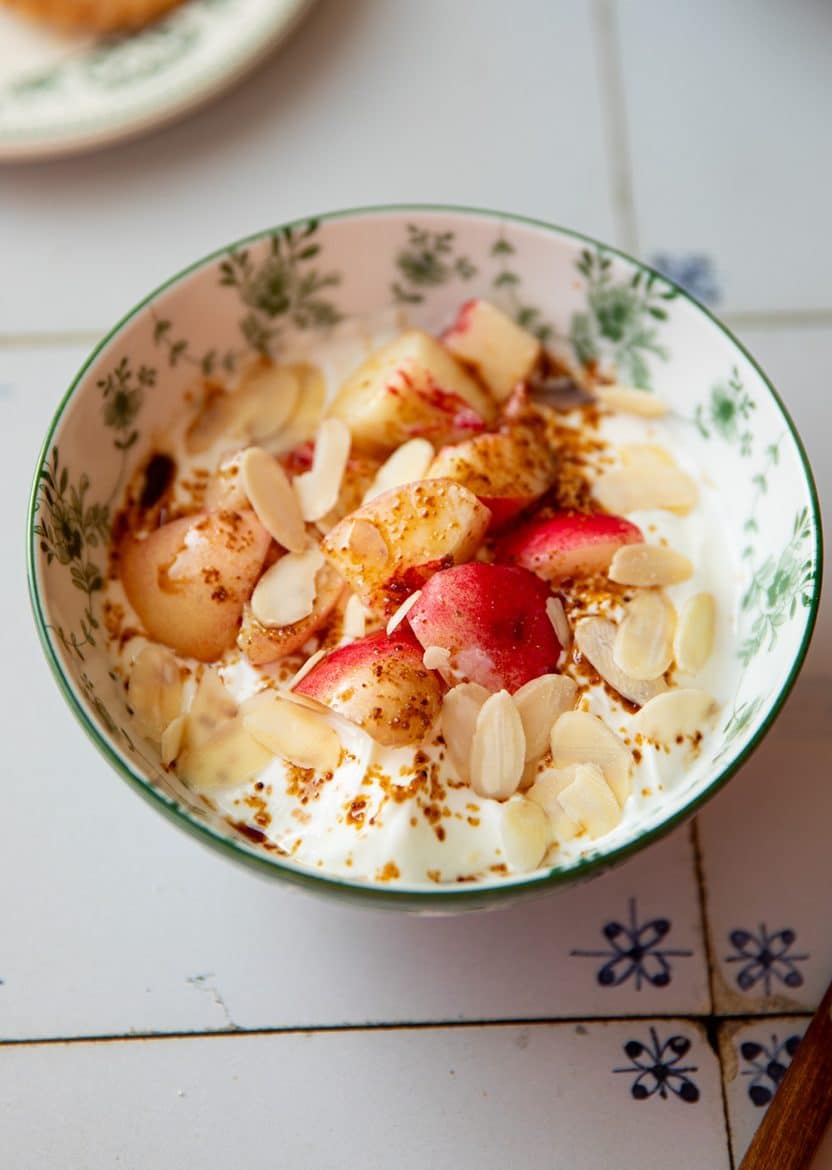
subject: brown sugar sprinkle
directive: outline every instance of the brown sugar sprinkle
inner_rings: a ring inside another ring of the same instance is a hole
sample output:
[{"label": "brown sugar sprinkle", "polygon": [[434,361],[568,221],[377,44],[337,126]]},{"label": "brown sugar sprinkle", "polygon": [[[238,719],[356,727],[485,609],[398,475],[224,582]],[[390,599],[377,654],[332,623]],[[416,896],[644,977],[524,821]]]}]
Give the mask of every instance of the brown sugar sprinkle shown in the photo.
[{"label": "brown sugar sprinkle", "polygon": [[433,869],[427,871],[426,875],[428,879],[436,884],[441,884],[441,871]]},{"label": "brown sugar sprinkle", "polygon": [[115,640],[120,638],[125,616],[124,606],[106,599],[103,609],[103,619],[105,628],[110,638]]},{"label": "brown sugar sprinkle", "polygon": [[637,764],[641,763],[643,756],[641,750],[638,748],[633,748],[632,751],[633,761]]},{"label": "brown sugar sprinkle", "polygon": [[477,827],[481,824],[480,818],[470,815],[466,818],[468,824],[473,827]]},{"label": "brown sugar sprinkle", "polygon": [[377,870],[375,877],[377,881],[384,882],[394,880],[400,877],[400,870],[394,861],[390,860]]},{"label": "brown sugar sprinkle", "polygon": [[504,863],[498,863],[489,867],[489,871],[494,873],[498,875],[506,875],[508,872],[508,866]]},{"label": "brown sugar sprinkle", "polygon": [[252,810],[254,814],[252,818],[257,825],[264,829],[269,827],[272,819],[266,803],[258,794],[249,794],[244,799],[244,803]]}]

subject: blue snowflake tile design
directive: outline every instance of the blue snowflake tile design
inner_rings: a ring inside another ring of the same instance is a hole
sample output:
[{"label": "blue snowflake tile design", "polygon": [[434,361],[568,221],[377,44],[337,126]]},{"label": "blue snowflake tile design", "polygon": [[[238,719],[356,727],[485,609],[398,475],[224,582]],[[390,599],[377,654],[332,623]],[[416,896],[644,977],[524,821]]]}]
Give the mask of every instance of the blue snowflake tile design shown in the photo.
[{"label": "blue snowflake tile design", "polygon": [[720,293],[714,261],[705,253],[674,253],[660,252],[653,255],[649,262],[656,270],[679,285],[691,295],[705,304],[714,305],[720,300]]},{"label": "blue snowflake tile design", "polygon": [[803,986],[804,978],[797,964],[806,961],[809,957],[808,953],[796,953],[793,949],[797,936],[795,931],[788,928],[769,933],[765,925],[760,925],[756,933],[745,929],[734,929],[728,937],[734,952],[727,955],[725,962],[741,964],[736,974],[736,983],[741,991],[748,992],[761,983],[763,993],[767,996],[771,995],[773,987],[778,983],[789,989],[795,989]]},{"label": "blue snowflake tile design", "polygon": [[665,918],[656,918],[640,923],[635,898],[630,898],[627,924],[612,920],[606,923],[600,931],[608,946],[597,950],[571,950],[571,956],[607,959],[596,972],[596,980],[601,987],[618,987],[632,979],[637,992],[646,983],[655,988],[668,987],[672,979],[671,958],[691,957],[693,951],[664,947],[662,943],[671,930],[671,922]]},{"label": "blue snowflake tile design", "polygon": [[630,1040],[622,1048],[631,1063],[627,1066],[612,1069],[613,1073],[632,1074],[634,1078],[630,1091],[634,1100],[645,1100],[657,1094],[661,1098],[666,1100],[670,1094],[689,1104],[699,1101],[700,1093],[697,1085],[688,1074],[698,1072],[698,1066],[682,1063],[690,1051],[691,1042],[686,1036],[674,1035],[661,1042],[655,1028],[651,1026],[649,1041]]},{"label": "blue snowflake tile design", "polygon": [[745,1041],[740,1044],[740,1056],[751,1067],[742,1069],[742,1076],[751,1078],[748,1087],[748,1095],[753,1104],[758,1107],[764,1107],[768,1105],[782,1080],[801,1040],[801,1036],[794,1034],[781,1042],[776,1035],[771,1035],[771,1044],[767,1046],[755,1041]]}]

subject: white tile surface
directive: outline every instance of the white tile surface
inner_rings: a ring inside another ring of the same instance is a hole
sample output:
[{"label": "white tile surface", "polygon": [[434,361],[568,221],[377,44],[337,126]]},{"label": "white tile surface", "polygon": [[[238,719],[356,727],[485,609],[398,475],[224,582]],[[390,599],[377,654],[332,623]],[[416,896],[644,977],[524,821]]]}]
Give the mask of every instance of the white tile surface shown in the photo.
[{"label": "white tile surface", "polygon": [[[158,1170],[180,1165],[215,1170],[271,1170],[276,1163],[297,1168],[387,1170],[396,1164],[442,1170],[473,1166],[486,1170],[515,1166],[533,1170],[554,1166],[637,1167],[641,1170],[666,1170],[671,1148],[675,1170],[728,1170],[717,1059],[697,1029],[683,1022],[668,1020],[654,1025],[660,1044],[675,1036],[688,1051],[663,1057],[669,1063],[668,1089],[694,1084],[697,1101],[684,1101],[672,1091],[637,1100],[630,1094],[636,1075],[611,1071],[632,1064],[622,1047],[632,1039],[651,1041],[649,1024],[576,1025],[272,1036],[17,1047],[6,1050],[0,1063],[0,1122],[5,1156],[16,1170],[41,1170],[45,1166],[83,1166],[85,1170],[112,1170],[113,1166]],[[643,1084],[653,1090],[658,1082],[648,1073]]]},{"label": "white tile surface", "polygon": [[828,273],[832,257],[832,240],[827,229],[829,188],[832,183],[832,152],[829,147],[829,89],[832,7],[818,2],[783,4],[773,0],[707,0],[698,4],[668,3],[664,0],[618,0],[616,8],[622,55],[632,177],[640,251],[647,257],[657,251],[709,253],[715,260],[723,290],[723,305],[746,310],[832,308]]},{"label": "white tile surface", "polygon": [[0,211],[6,267],[19,275],[0,289],[0,332],[107,327],[155,285],[201,255],[244,234],[290,218],[336,208],[384,202],[440,201],[502,208],[553,219],[611,239],[613,226],[590,7],[579,0],[526,0],[520,12],[497,0],[395,0],[319,0],[289,42],[255,75],[218,103],[151,137],[88,157],[8,169],[0,186]]}]

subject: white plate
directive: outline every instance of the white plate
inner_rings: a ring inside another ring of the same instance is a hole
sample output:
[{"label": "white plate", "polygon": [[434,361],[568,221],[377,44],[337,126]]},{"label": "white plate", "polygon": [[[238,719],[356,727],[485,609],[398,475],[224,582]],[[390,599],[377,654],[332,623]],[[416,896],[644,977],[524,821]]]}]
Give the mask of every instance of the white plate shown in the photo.
[{"label": "white plate", "polygon": [[136,134],[178,116],[217,94],[255,65],[293,26],[311,0],[190,0],[157,23],[130,36],[102,39],[87,35],[55,33],[15,14],[0,9],[0,159],[31,159],[84,150]]}]

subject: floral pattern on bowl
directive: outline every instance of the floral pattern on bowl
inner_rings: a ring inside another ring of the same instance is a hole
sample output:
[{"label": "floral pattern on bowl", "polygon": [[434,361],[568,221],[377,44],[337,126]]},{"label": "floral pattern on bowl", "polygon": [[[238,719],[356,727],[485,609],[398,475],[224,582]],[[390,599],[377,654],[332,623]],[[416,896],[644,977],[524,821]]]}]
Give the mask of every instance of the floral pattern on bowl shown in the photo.
[{"label": "floral pattern on bowl", "polygon": [[[46,440],[31,504],[30,580],[34,609],[47,655],[73,709],[111,763],[176,821],[272,876],[398,906],[486,905],[597,873],[670,828],[725,782],[760,740],[789,690],[808,646],[819,595],[821,550],[817,501],[805,456],[790,421],[759,368],[723,327],[667,280],[615,251],[564,230],[493,213],[413,207],[340,213],[262,233],[201,261],[154,293],[119,324],[92,355],[67,394]],[[656,801],[626,840],[595,845],[579,859],[523,879],[476,883],[463,888],[390,889],[331,879],[258,849],[218,818],[154,758],[154,750],[136,737],[102,642],[102,601],[109,525],[127,475],[148,450],[151,433],[166,422],[198,378],[236,369],[256,352],[278,355],[287,339],[329,329],[344,317],[370,315],[399,305],[413,323],[434,330],[447,323],[462,299],[489,297],[571,362],[585,362],[659,394],[673,407],[673,426],[717,491],[737,558],[740,603],[732,619],[736,642],[735,665],[712,758],[698,760],[679,786]]]}]

